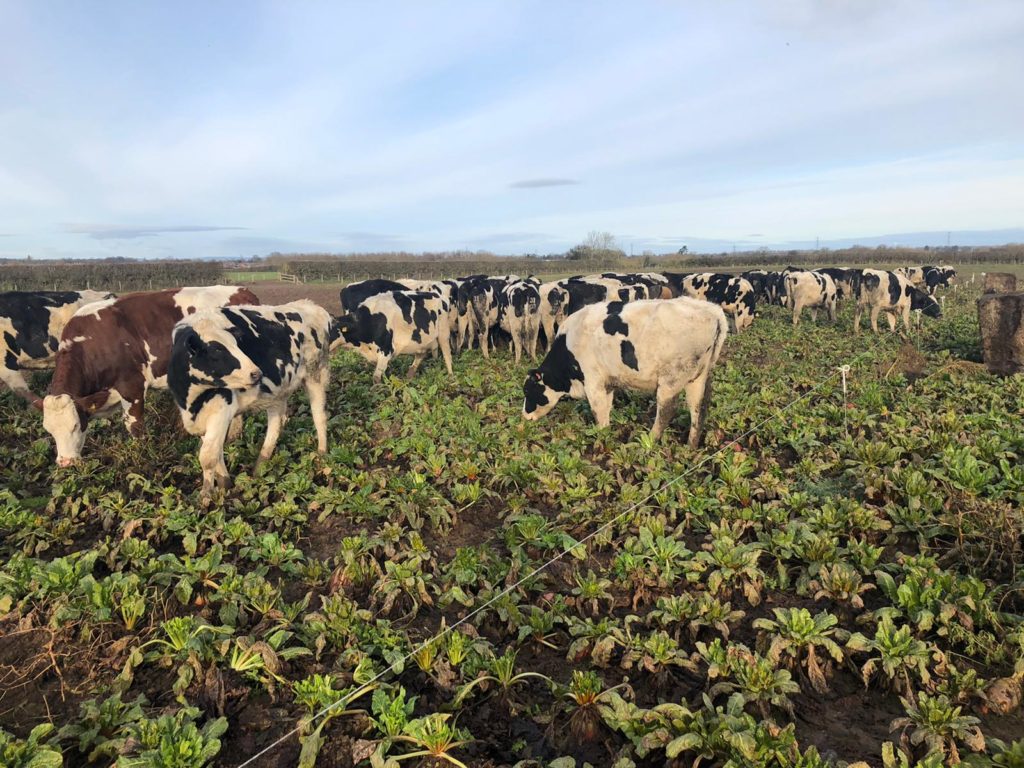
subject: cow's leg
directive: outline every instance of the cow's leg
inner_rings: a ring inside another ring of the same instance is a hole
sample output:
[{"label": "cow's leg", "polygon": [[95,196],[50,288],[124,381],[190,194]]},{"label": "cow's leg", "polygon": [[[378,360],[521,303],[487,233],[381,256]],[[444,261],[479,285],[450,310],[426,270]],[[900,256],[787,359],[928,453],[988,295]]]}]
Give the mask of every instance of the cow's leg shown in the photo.
[{"label": "cow's leg", "polygon": [[886,319],[891,333],[895,331],[897,323],[897,318],[893,312],[886,312]]},{"label": "cow's leg", "polygon": [[412,363],[407,371],[406,378],[411,380],[415,375],[426,355],[424,353],[415,355]]},{"label": "cow's leg", "polygon": [[144,401],[144,397],[138,397],[133,399],[122,399],[121,404],[123,412],[123,418],[125,427],[131,437],[138,439],[144,435],[144,425],[143,421]]},{"label": "cow's leg", "polygon": [[207,497],[216,488],[226,489],[230,487],[230,480],[224,460],[223,451],[224,444],[229,426],[234,414],[226,405],[207,416],[206,427],[202,440],[199,455],[200,464],[203,472],[203,481],[202,496]]},{"label": "cow's leg", "polygon": [[449,342],[449,336],[446,333],[440,343],[441,349],[441,354],[446,366],[449,376],[453,375],[452,352]]},{"label": "cow's leg", "polygon": [[326,391],[329,381],[329,370],[326,365],[314,376],[308,376],[306,380],[306,387],[309,398],[311,412],[317,434],[318,446],[318,453],[324,453],[327,449],[327,424],[326,401]]},{"label": "cow's leg", "polygon": [[375,384],[379,384],[388,366],[390,359],[388,356],[381,354],[377,356],[377,361],[373,376],[373,380]]},{"label": "cow's leg", "polygon": [[837,318],[837,299],[833,299],[828,305],[828,314],[830,321],[834,323]]},{"label": "cow's leg", "polygon": [[862,314],[862,305],[858,304],[855,307],[854,315],[853,330],[855,335],[859,333],[860,325]]},{"label": "cow's leg", "polygon": [[902,314],[902,319],[903,319],[906,332],[909,334],[911,330],[911,311],[909,303],[907,303],[904,308]]},{"label": "cow's leg", "polygon": [[482,325],[479,334],[479,343],[481,351],[485,359],[489,359],[489,349],[488,345],[489,329]]},{"label": "cow's leg", "polygon": [[[40,398],[31,391],[18,363],[15,361],[5,361],[0,368],[0,381],[12,390],[13,392],[31,403],[39,402]],[[7,354],[13,357],[13,353],[8,352]]]},{"label": "cow's leg", "polygon": [[812,322],[816,323],[817,319],[818,311],[818,307],[812,307],[810,310],[810,315]]},{"label": "cow's leg", "polygon": [[878,317],[881,310],[881,305],[876,305],[871,307],[870,316],[870,324],[873,332],[876,334],[878,333]]},{"label": "cow's leg", "polygon": [[675,386],[671,387],[664,383],[660,383],[656,393],[657,408],[651,435],[654,439],[658,439],[669,425],[677,410],[679,388]]},{"label": "cow's leg", "polygon": [[612,408],[614,393],[603,384],[588,384],[585,385],[585,392],[588,402],[595,417],[596,422],[599,427],[608,427],[610,424],[610,413]]},{"label": "cow's leg", "polygon": [[799,325],[801,311],[802,313],[803,305],[799,302],[794,300],[793,307],[793,312],[792,325],[795,327]]},{"label": "cow's leg", "polygon": [[264,441],[256,462],[256,469],[272,456],[286,418],[287,403],[284,399],[274,402],[267,409],[267,429]]},{"label": "cow's leg", "polygon": [[712,370],[709,368],[704,375],[698,377],[685,386],[685,395],[690,412],[691,420],[688,442],[688,446],[693,449],[697,449],[700,445],[704,429],[711,398],[712,382]]},{"label": "cow's leg", "polygon": [[515,329],[511,335],[512,339],[511,341],[514,355],[514,360],[517,365],[520,362],[522,353],[522,341],[519,329]]},{"label": "cow's leg", "polygon": [[545,349],[550,349],[554,336],[554,328],[555,322],[552,316],[545,315],[542,319],[542,325],[545,335],[546,342],[545,345]]},{"label": "cow's leg", "polygon": [[237,414],[232,420],[229,426],[226,439],[229,442],[236,440],[241,436],[243,429],[243,420],[241,414]]}]

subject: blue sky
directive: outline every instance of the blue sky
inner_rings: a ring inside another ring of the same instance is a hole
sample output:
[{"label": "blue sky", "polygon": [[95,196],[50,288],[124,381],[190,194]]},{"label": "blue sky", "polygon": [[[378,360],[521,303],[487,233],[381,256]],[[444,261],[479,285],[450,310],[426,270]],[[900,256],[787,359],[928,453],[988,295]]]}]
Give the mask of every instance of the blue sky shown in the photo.
[{"label": "blue sky", "polygon": [[0,2],[0,256],[224,257],[299,251],[490,249],[499,253],[556,252],[582,240],[589,230],[610,231],[627,250],[769,245],[912,232],[1007,229],[1024,227],[1024,3],[791,0],[784,2],[250,2]]}]

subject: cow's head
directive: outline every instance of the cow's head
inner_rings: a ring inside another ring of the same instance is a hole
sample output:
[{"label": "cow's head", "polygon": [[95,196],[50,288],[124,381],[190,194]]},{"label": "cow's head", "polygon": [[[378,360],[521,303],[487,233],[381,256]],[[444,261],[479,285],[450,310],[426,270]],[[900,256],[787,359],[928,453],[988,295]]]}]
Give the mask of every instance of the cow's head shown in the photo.
[{"label": "cow's head", "polygon": [[911,309],[916,310],[921,310],[924,315],[933,318],[940,318],[942,315],[939,302],[933,297],[924,291],[913,287],[910,294],[911,300]]},{"label": "cow's head", "polygon": [[541,369],[532,369],[528,373],[523,389],[524,393],[523,418],[529,421],[535,421],[550,412],[562,397],[568,394],[568,390],[562,391],[552,386]]},{"label": "cow's head", "polygon": [[357,319],[353,313],[349,313],[344,315],[332,318],[331,329],[331,340],[330,344],[332,350],[342,347],[351,349],[355,345],[357,332]]},{"label": "cow's head", "polygon": [[58,466],[67,467],[80,461],[85,439],[86,428],[91,417],[101,413],[110,406],[111,394],[109,390],[105,389],[94,394],[76,399],[67,394],[49,395],[42,399],[43,423],[44,427],[54,440],[56,448]]},{"label": "cow's head", "polygon": [[205,339],[190,326],[180,327],[175,335],[174,346],[179,352],[184,351],[188,358],[189,375],[196,382],[219,388],[237,389],[246,389],[258,383],[262,378],[262,371],[249,357],[240,351],[232,335],[226,331],[209,331]]},{"label": "cow's head", "polygon": [[551,411],[561,398],[567,395],[580,398],[583,394],[584,374],[573,352],[569,350],[565,335],[561,334],[556,336],[547,355],[539,368],[530,370],[524,385],[524,393],[523,418],[529,421],[537,420]]}]

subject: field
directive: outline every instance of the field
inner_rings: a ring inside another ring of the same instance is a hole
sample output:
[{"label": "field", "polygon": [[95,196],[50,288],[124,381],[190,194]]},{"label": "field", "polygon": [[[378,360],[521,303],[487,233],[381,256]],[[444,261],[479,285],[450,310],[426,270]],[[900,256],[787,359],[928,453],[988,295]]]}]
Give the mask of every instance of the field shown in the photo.
[{"label": "field", "polygon": [[[665,441],[651,443],[652,397],[619,393],[608,431],[595,428],[585,401],[566,401],[535,424],[519,418],[528,361],[517,367],[504,347],[488,361],[475,350],[458,355],[451,380],[434,360],[410,383],[401,360],[378,387],[366,362],[347,352],[334,358],[329,453],[318,458],[307,404],[297,400],[274,457],[255,477],[250,471],[262,440],[263,416],[247,417],[243,436],[226,449],[236,487],[207,507],[200,503],[197,440],[184,434],[166,392],[149,397],[147,439],[131,443],[113,422],[90,431],[84,466],[59,471],[38,416],[5,392],[0,399],[0,766],[70,766],[237,766],[297,727],[295,734],[251,763],[256,766],[451,765],[486,766],[837,766],[860,761],[872,766],[1024,765],[1024,715],[1010,704],[1024,677],[1024,377],[997,380],[980,366],[974,290],[948,292],[942,320],[925,320],[910,336],[851,334],[851,308],[845,307],[837,325],[805,321],[794,330],[784,310],[767,307],[748,331],[730,338],[716,374],[708,434],[700,452],[684,447],[688,417],[683,407]],[[337,311],[335,288],[256,284],[264,302],[309,295]],[[839,368],[850,365],[845,396]]]}]

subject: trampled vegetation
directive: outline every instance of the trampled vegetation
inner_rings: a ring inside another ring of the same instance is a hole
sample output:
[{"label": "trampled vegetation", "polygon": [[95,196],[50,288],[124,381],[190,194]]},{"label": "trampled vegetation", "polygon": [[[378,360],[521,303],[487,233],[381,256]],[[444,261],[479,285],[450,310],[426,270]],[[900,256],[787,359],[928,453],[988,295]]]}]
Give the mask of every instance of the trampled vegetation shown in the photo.
[{"label": "trampled vegetation", "polygon": [[[730,339],[717,370],[705,449],[686,449],[684,408],[666,441],[651,443],[652,397],[619,394],[610,431],[595,428],[585,402],[565,402],[536,424],[520,419],[524,373],[504,350],[487,362],[474,350],[457,357],[453,381],[430,362],[411,383],[395,376],[374,388],[369,367],[353,353],[336,355],[330,399],[330,451],[319,459],[306,405],[294,409],[276,454],[254,477],[250,471],[262,440],[262,417],[247,418],[244,435],[226,449],[236,487],[209,509],[200,504],[196,440],[183,434],[169,396],[151,396],[150,438],[130,444],[118,423],[92,430],[83,467],[57,471],[38,415],[6,392],[0,396],[0,765],[236,766],[296,726],[300,732],[254,765],[665,766],[948,765],[1024,766],[1024,720],[1019,709],[1024,671],[1024,378],[991,378],[980,365],[972,297],[949,294],[944,319],[924,324],[908,345],[893,335],[851,337],[849,306],[836,326],[806,322],[794,330],[784,309],[767,308],[749,330]],[[853,363],[845,403],[837,366]]]}]

